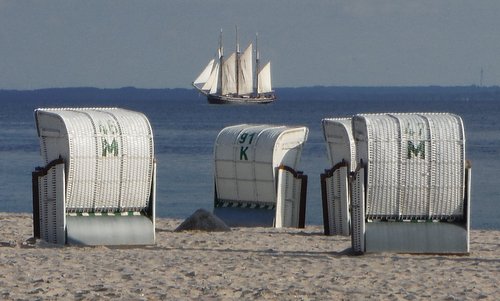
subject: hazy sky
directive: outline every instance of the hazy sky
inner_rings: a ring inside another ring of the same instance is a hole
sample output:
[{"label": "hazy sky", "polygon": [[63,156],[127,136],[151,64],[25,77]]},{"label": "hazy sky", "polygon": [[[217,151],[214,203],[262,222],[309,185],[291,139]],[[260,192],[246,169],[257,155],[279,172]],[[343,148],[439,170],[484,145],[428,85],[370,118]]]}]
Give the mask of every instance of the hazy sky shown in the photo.
[{"label": "hazy sky", "polygon": [[273,85],[279,87],[326,85],[384,86],[389,85],[464,85],[479,84],[482,68],[485,85],[500,85],[500,1],[496,0],[345,0],[340,1],[272,0],[237,1],[233,0],[105,1],[53,1],[0,0],[0,89],[32,89],[52,87],[72,87],[91,86],[103,88],[130,86],[141,88],[187,88],[215,53],[220,29],[224,29],[225,54],[234,49],[235,25],[239,27],[241,47],[254,40],[255,32],[259,32],[259,46],[262,60],[271,60]]}]

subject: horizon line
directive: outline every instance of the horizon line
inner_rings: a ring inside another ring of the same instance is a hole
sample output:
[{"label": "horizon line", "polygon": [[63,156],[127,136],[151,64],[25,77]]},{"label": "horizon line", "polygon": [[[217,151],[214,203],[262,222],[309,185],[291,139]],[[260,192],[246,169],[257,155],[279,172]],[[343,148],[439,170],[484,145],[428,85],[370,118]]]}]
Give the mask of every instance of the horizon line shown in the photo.
[{"label": "horizon line", "polygon": [[[473,84],[467,85],[439,85],[383,85],[379,86],[361,85],[318,85],[290,87],[276,87],[275,90],[284,89],[311,89],[316,88],[320,89],[327,88],[478,88],[483,89],[500,88],[500,85],[489,85],[491,86]],[[187,87],[161,88],[145,88],[132,86],[128,86],[109,88],[105,88],[90,86],[70,86],[66,87],[52,87],[28,89],[18,89],[0,88],[0,91],[12,91],[25,92],[45,90],[82,89],[109,90],[122,90],[126,89],[143,90],[196,90],[196,89]]]}]

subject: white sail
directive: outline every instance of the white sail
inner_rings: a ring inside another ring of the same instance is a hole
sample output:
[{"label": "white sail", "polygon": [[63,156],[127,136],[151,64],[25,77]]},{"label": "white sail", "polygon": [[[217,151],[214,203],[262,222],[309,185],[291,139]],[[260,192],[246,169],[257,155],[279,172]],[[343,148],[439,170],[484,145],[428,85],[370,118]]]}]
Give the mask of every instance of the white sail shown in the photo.
[{"label": "white sail", "polygon": [[208,80],[213,70],[213,66],[215,61],[216,60],[212,59],[205,68],[195,80],[193,83],[198,89],[202,89],[202,88]]},{"label": "white sail", "polygon": [[252,44],[250,44],[243,53],[240,57],[240,61],[238,79],[238,90],[239,94],[249,94],[253,92],[253,72],[252,49]]},{"label": "white sail", "polygon": [[271,77],[271,66],[269,61],[259,72],[258,75],[258,93],[267,93],[272,92]]},{"label": "white sail", "polygon": [[222,95],[232,94],[237,92],[236,81],[236,54],[232,53],[223,63],[222,70],[222,82],[221,91]]},{"label": "white sail", "polygon": [[208,80],[202,89],[205,90],[209,91],[210,94],[214,94],[217,92],[218,88],[219,80],[219,76],[220,68],[218,63],[216,63],[212,71]]}]

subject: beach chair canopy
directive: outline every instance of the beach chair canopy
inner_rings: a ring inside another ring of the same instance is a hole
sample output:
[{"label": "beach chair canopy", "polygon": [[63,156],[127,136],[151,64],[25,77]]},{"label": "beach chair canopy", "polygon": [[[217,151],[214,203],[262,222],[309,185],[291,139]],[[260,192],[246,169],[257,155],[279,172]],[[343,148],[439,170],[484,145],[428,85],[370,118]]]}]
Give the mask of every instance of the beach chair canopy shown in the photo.
[{"label": "beach chair canopy", "polygon": [[[153,133],[148,119],[140,113],[118,108],[56,108],[52,109],[37,109],[34,114],[45,167],[38,170],[41,185],[39,195],[41,234],[46,236],[53,220],[52,214],[58,217],[59,239],[50,242],[62,243],[103,244],[146,244],[154,242],[154,211],[155,167]],[[56,214],[49,208],[54,197],[57,190],[58,207]],[[56,165],[61,165],[58,174]]]},{"label": "beach chair canopy", "polygon": [[350,165],[349,170],[354,172],[356,160],[355,145],[352,130],[352,118],[326,118],[322,120],[323,135],[326,143],[329,162],[332,167],[339,163],[344,162]]},{"label": "beach chair canopy", "polygon": [[350,235],[350,200],[348,180],[348,174],[356,169],[356,158],[355,145],[352,132],[352,118],[327,118],[322,120],[322,125],[324,137],[327,147],[327,152],[330,164],[329,168],[321,175],[321,182],[323,211],[324,231],[325,235]]},{"label": "beach chair canopy", "polygon": [[[230,225],[258,225],[297,226],[300,214],[300,193],[301,185],[291,178],[305,178],[302,174],[296,171],[300,158],[303,144],[307,138],[308,131],[307,127],[291,127],[287,126],[242,124],[224,128],[217,136],[214,149],[215,165],[215,213]],[[235,212],[239,210],[245,210],[240,214]],[[246,209],[261,209],[251,211]],[[289,210],[289,214],[284,213]]]},{"label": "beach chair canopy", "polygon": [[465,156],[465,137],[463,123],[458,115],[443,113],[408,113],[406,114],[362,114],[353,117],[353,133],[356,144],[356,155],[359,172],[355,176],[353,183],[352,208],[353,247],[357,251],[386,251],[428,253],[467,253],[469,248],[470,171],[467,167]]}]

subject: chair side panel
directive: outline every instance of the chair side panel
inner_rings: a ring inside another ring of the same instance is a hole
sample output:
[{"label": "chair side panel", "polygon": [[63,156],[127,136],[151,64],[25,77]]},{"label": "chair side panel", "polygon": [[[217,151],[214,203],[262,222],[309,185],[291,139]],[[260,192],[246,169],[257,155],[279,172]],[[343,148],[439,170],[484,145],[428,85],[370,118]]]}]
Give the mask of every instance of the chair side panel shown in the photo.
[{"label": "chair side panel", "polygon": [[465,160],[463,126],[460,118],[454,114],[434,113],[420,113],[418,114],[373,114],[359,115],[354,118],[354,133],[359,152],[358,159],[367,163],[368,174],[366,192],[367,219],[396,219],[400,220],[415,219],[463,219],[464,182]]},{"label": "chair side panel", "polygon": [[139,211],[147,208],[150,197],[153,172],[154,150],[153,134],[148,120],[143,114],[122,109],[112,108],[59,108],[55,109],[38,109],[35,114],[42,147],[42,154],[46,162],[61,156],[66,163],[67,178],[66,207],[69,212],[99,212],[122,211]]}]

